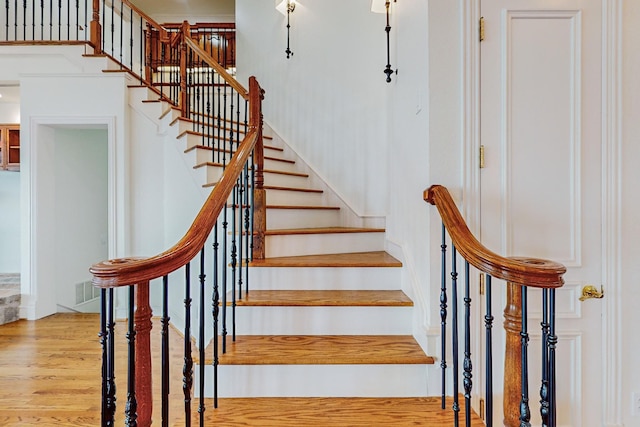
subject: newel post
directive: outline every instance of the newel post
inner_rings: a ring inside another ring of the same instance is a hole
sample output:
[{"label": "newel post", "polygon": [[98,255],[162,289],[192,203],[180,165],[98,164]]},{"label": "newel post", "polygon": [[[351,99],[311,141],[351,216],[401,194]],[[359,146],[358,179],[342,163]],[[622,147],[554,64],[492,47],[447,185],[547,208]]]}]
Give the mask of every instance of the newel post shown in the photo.
[{"label": "newel post", "polygon": [[102,31],[100,21],[100,0],[93,0],[92,5],[93,9],[92,16],[92,20],[90,23],[90,40],[93,45],[94,49],[94,54],[98,54],[102,53],[102,44],[101,35]]},{"label": "newel post", "polygon": [[152,405],[153,400],[152,389],[151,349],[150,332],[152,328],[152,310],[149,303],[149,282],[147,281],[136,285],[135,310],[134,320],[136,337],[135,342],[135,389],[137,404],[137,420],[138,426],[145,427],[151,425],[153,408]]},{"label": "newel post", "polygon": [[504,311],[504,326],[506,334],[505,353],[504,382],[504,396],[503,401],[504,427],[520,427],[520,410],[522,378],[522,339],[520,334],[522,323],[522,294],[520,285],[512,283],[507,283],[507,302]]},{"label": "newel post", "polygon": [[258,131],[258,139],[254,151],[255,183],[254,193],[253,244],[253,259],[265,259],[265,244],[264,244],[266,225],[266,192],[264,188],[264,167],[263,138],[262,131],[263,127],[262,106],[262,101],[264,98],[264,92],[253,75],[249,80],[250,128]]},{"label": "newel post", "polygon": [[181,33],[180,56],[180,104],[181,114],[183,118],[189,118],[189,101],[187,89],[187,64],[188,66],[187,58],[188,48],[187,50],[186,38],[190,36],[190,24],[185,20],[182,25]]}]

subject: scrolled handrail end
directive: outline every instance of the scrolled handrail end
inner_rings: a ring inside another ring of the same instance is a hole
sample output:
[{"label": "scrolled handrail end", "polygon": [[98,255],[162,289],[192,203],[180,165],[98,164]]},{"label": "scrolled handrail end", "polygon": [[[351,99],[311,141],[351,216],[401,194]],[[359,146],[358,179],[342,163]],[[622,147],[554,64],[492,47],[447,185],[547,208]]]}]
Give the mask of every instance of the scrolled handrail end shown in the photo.
[{"label": "scrolled handrail end", "polygon": [[442,187],[441,185],[433,185],[423,191],[423,200],[432,205],[436,204],[434,196],[435,191],[433,191],[437,188]]}]

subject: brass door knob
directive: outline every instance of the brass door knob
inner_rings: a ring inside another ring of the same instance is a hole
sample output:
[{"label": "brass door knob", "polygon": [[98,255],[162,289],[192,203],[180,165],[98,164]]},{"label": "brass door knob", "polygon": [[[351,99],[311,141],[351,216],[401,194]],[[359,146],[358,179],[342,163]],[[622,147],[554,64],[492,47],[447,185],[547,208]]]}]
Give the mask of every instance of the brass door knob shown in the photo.
[{"label": "brass door knob", "polygon": [[593,285],[587,285],[583,287],[581,296],[579,299],[580,301],[584,301],[587,299],[602,299],[604,296],[604,290],[602,285],[600,291],[596,290],[598,289]]}]

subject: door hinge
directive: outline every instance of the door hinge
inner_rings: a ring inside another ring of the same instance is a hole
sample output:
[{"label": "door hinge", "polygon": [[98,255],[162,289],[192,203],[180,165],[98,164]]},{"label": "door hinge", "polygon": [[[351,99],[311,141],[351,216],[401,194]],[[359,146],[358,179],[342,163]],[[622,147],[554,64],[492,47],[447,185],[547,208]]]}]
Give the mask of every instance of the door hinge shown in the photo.
[{"label": "door hinge", "polygon": [[482,420],[485,420],[485,402],[484,398],[481,398],[479,402],[479,415]]},{"label": "door hinge", "polygon": [[484,168],[485,166],[485,150],[484,145],[480,145],[479,150],[479,168]]},{"label": "door hinge", "polygon": [[485,22],[483,17],[480,17],[479,22],[479,41],[481,42],[484,40],[485,36]]},{"label": "door hinge", "polygon": [[480,273],[479,282],[479,293],[480,295],[484,295],[485,293],[485,275],[484,273]]}]

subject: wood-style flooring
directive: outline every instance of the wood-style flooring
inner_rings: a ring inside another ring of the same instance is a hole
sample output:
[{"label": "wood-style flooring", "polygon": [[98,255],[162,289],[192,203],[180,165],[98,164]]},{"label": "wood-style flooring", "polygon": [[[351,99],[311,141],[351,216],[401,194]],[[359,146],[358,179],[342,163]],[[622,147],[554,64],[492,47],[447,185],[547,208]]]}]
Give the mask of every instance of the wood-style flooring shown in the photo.
[{"label": "wood-style flooring", "polygon": [[[100,424],[100,376],[101,356],[98,336],[99,322],[97,315],[59,314],[36,321],[23,320],[0,326],[0,426],[96,426]],[[204,424],[208,426],[315,426],[422,426],[441,427],[453,425],[451,410],[440,410],[440,400],[435,398],[386,398],[382,399],[360,398],[274,398],[270,399],[220,399],[218,409],[213,409],[211,399],[205,399]],[[184,425],[184,401],[182,391],[182,340],[178,333],[172,333],[170,425]],[[124,375],[117,377],[118,401],[118,417],[115,425],[124,425],[122,413],[125,404],[126,386]],[[199,401],[194,400],[191,405],[193,424],[197,425],[199,418],[198,409]],[[154,402],[154,425],[160,425],[160,402]],[[118,360],[119,370],[126,362],[124,348],[117,348],[117,353],[122,355]],[[160,344],[154,333],[152,346],[156,355]],[[154,355],[154,371],[158,370],[160,357]],[[476,416],[472,426],[484,425]],[[154,382],[154,389],[160,389],[159,380]],[[117,327],[123,335],[123,325],[119,323]]]}]

